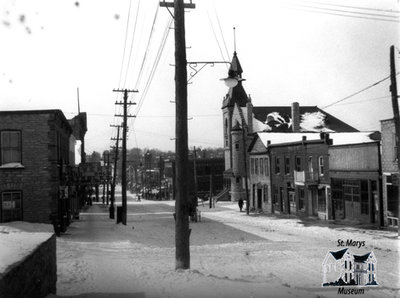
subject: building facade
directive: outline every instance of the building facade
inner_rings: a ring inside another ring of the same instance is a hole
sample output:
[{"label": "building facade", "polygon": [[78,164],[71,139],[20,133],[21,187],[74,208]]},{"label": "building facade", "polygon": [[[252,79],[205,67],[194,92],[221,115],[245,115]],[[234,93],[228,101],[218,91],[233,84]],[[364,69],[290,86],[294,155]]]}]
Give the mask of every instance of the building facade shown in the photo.
[{"label": "building facade", "polygon": [[68,121],[60,110],[40,110],[36,111],[0,111],[0,197],[1,201],[0,210],[0,222],[17,221],[22,221],[46,223],[52,223],[59,228],[61,226],[65,227],[68,215],[71,214],[71,207],[80,205],[69,201],[70,195],[66,187],[68,183],[66,172],[67,166],[74,165],[70,162],[74,155],[71,144],[75,139],[71,137],[73,131]]},{"label": "building facade", "polygon": [[382,144],[382,183],[383,201],[384,219],[385,225],[392,226],[398,226],[399,222],[399,173],[397,155],[397,149],[395,135],[394,119],[381,120]]},{"label": "building facade", "polygon": [[329,147],[329,170],[331,182],[332,202],[332,209],[333,219],[338,220],[347,220],[356,221],[362,223],[370,223],[379,225],[383,225],[383,203],[380,182],[381,173],[380,162],[380,145],[379,141],[357,144],[343,144]]}]

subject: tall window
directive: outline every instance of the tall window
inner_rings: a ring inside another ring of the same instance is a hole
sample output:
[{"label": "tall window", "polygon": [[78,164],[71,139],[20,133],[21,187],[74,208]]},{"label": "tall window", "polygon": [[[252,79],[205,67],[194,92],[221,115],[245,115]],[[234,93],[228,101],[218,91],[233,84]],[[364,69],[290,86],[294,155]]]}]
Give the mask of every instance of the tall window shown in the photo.
[{"label": "tall window", "polygon": [[275,157],[275,174],[280,174],[280,159],[279,157]]},{"label": "tall window", "polygon": [[1,131],[1,138],[0,142],[1,146],[1,164],[14,163],[21,163],[21,132],[19,131]]},{"label": "tall window", "polygon": [[260,175],[264,175],[264,159],[262,158],[260,158]]},{"label": "tall window", "polygon": [[290,158],[286,156],[285,159],[285,175],[289,174],[290,172]]},{"label": "tall window", "polygon": [[321,156],[318,158],[319,170],[319,175],[322,176],[324,175],[324,160],[323,156]]},{"label": "tall window", "polygon": [[22,193],[19,191],[9,191],[7,192],[3,192],[1,196],[1,220],[2,222],[6,222],[22,220]]},{"label": "tall window", "polygon": [[257,157],[255,160],[255,175],[258,175],[259,173],[259,169],[258,171],[259,167],[259,160]]},{"label": "tall window", "polygon": [[250,161],[251,174],[254,175],[255,173],[255,159],[253,158],[251,158]]},{"label": "tall window", "polygon": [[297,171],[301,171],[301,158],[300,156],[296,156],[295,159],[295,170]]},{"label": "tall window", "polygon": [[311,174],[313,171],[312,157],[310,155],[308,158],[308,170]]},{"label": "tall window", "polygon": [[266,158],[264,160],[265,172],[264,170],[265,176],[269,176],[269,160],[270,159]]}]

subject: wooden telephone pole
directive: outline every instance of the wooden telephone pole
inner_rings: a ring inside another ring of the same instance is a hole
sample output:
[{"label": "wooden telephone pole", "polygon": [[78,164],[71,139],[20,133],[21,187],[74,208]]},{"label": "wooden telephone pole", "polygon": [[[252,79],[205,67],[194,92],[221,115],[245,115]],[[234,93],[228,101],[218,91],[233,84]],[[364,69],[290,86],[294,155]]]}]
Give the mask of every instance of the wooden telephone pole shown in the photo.
[{"label": "wooden telephone pole", "polygon": [[397,152],[398,172],[399,171],[397,180],[398,186],[398,195],[397,199],[398,209],[398,236],[400,236],[400,147],[399,149],[400,141],[400,126],[399,128],[400,122],[399,109],[398,100],[397,83],[396,79],[395,58],[395,47],[392,45],[390,48],[390,72],[391,84],[390,88],[392,101],[393,112],[394,116],[395,136],[395,140],[396,144]]},{"label": "wooden telephone pole", "polygon": [[126,192],[127,192],[126,169],[126,160],[127,152],[126,148],[127,134],[127,117],[135,117],[127,114],[127,106],[136,104],[127,101],[128,97],[128,93],[135,92],[139,92],[136,90],[118,89],[114,89],[113,92],[124,92],[124,97],[123,102],[116,102],[115,104],[119,105],[123,105],[123,115],[114,115],[118,117],[123,117],[123,126],[122,149],[122,167],[121,171],[122,171],[121,175],[122,197],[122,224],[126,225],[127,219],[127,196]]},{"label": "wooden telephone pole", "polygon": [[120,136],[119,138],[120,130],[121,125],[110,125],[110,127],[116,127],[118,128],[117,133],[117,138],[111,138],[111,140],[116,140],[116,146],[112,148],[116,149],[115,150],[114,162],[113,179],[111,185],[111,202],[109,210],[110,214],[110,219],[114,219],[115,217],[115,209],[114,205],[115,199],[115,190],[116,182],[117,170],[117,166],[119,150],[119,144]]},{"label": "wooden telephone pole", "polygon": [[195,4],[184,4],[183,0],[174,0],[174,2],[160,2],[160,6],[165,7],[174,7],[175,47],[175,90],[176,96],[175,100],[176,110],[176,141],[175,145],[176,159],[175,169],[176,171],[176,201],[175,205],[176,217],[175,233],[176,255],[176,269],[190,269],[190,263],[189,226],[188,193],[188,172],[187,168],[188,162],[188,151],[187,98],[187,67],[186,52],[185,31],[184,8],[195,8]]}]

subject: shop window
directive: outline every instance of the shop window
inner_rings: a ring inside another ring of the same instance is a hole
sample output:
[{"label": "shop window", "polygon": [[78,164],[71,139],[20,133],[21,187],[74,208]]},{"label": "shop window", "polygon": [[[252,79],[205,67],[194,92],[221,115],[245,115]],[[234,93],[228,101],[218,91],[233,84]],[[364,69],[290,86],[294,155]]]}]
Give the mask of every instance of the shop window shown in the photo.
[{"label": "shop window", "polygon": [[305,210],[304,199],[305,195],[305,191],[304,188],[299,188],[299,207],[298,205],[299,210],[303,211]]},{"label": "shop window", "polygon": [[318,211],[322,212],[326,212],[326,201],[325,188],[321,188],[323,189],[318,189]]},{"label": "shop window", "polygon": [[264,202],[268,202],[269,201],[268,198],[268,185],[264,185],[264,192],[263,190],[264,198]]},{"label": "shop window", "polygon": [[366,180],[361,180],[361,214],[369,214],[369,198],[368,185],[368,181]]},{"label": "shop window", "polygon": [[4,222],[17,221],[21,221],[22,219],[22,195],[21,191],[7,191],[2,193],[1,198],[2,202],[1,203],[1,221]]},{"label": "shop window", "polygon": [[21,139],[21,131],[1,131],[1,138],[0,143],[1,147],[1,163],[2,165],[10,163],[22,163],[21,158],[22,160]]}]

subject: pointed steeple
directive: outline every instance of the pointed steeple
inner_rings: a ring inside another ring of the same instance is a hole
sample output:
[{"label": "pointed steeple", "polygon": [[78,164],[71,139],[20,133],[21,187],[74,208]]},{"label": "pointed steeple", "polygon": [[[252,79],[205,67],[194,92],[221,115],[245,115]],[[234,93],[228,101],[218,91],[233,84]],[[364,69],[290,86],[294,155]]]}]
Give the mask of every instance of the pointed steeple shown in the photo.
[{"label": "pointed steeple", "polygon": [[246,104],[250,101],[243,87],[242,82],[243,81],[242,76],[243,71],[235,50],[234,52],[230,68],[229,67],[228,75],[232,77],[238,77],[240,80],[236,86],[229,89],[228,93],[224,99],[223,103],[222,108],[229,107],[233,107],[236,102],[240,107],[246,107]]},{"label": "pointed steeple", "polygon": [[229,71],[229,72],[233,71],[240,79],[243,72],[243,70],[241,66],[241,65],[237,56],[237,52],[235,51],[233,55],[232,61],[231,64]]}]

